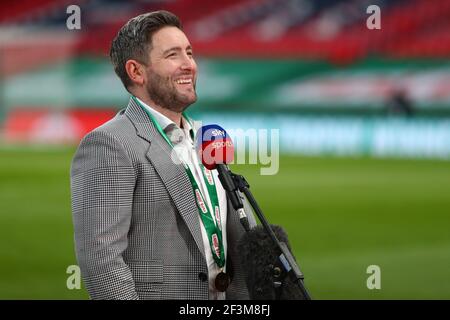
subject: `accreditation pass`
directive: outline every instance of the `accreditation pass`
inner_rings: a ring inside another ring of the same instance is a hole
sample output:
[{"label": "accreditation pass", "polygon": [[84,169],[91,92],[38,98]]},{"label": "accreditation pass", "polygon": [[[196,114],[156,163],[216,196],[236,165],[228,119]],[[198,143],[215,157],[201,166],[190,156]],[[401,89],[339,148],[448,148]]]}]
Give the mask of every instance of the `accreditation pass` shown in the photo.
[{"label": "accreditation pass", "polygon": [[220,315],[225,316],[233,316],[246,315],[263,316],[270,317],[270,304],[227,304],[212,306],[206,306],[192,305],[186,304],[185,306],[181,306],[179,310],[179,315],[193,315],[200,316],[208,318]]}]

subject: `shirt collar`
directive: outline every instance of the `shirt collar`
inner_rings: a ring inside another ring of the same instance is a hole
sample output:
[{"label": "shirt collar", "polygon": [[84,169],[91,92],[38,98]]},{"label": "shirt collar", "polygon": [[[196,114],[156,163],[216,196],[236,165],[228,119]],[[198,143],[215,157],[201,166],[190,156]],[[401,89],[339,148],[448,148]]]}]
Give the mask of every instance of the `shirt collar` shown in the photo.
[{"label": "shirt collar", "polygon": [[140,104],[150,112],[154,118],[158,123],[166,134],[171,138],[173,132],[176,132],[178,128],[178,130],[183,130],[187,135],[189,139],[193,139],[194,135],[194,129],[191,125],[189,121],[183,116],[181,117],[181,121],[183,129],[179,128],[173,121],[164,115],[154,109],[138,98],[136,97]]}]

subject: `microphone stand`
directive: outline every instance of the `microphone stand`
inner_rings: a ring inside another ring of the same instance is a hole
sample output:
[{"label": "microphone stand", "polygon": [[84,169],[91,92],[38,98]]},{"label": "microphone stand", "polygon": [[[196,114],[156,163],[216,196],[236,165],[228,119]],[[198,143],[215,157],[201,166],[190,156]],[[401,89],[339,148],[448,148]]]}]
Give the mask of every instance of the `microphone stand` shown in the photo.
[{"label": "microphone stand", "polygon": [[243,203],[241,197],[239,196],[237,187],[235,182],[232,176],[232,174],[227,165],[221,164],[217,164],[216,168],[219,174],[219,178],[225,191],[226,191],[234,209],[236,210],[239,215],[241,224],[242,224],[246,232],[250,231],[248,219],[243,208]]},{"label": "microphone stand", "polygon": [[[304,276],[287,246],[285,242],[280,242],[263,214],[261,209],[249,189],[249,185],[245,178],[241,175],[235,174],[230,171],[231,176],[237,189],[243,193],[244,193],[266,231],[272,240],[274,245],[278,248],[281,253],[278,258],[280,263],[286,274],[290,275],[299,288],[306,300],[311,300],[311,298],[303,283]],[[278,291],[279,296],[282,282],[278,281],[284,278],[280,272],[281,271],[278,267],[274,267],[273,274],[275,279],[274,286]]]}]

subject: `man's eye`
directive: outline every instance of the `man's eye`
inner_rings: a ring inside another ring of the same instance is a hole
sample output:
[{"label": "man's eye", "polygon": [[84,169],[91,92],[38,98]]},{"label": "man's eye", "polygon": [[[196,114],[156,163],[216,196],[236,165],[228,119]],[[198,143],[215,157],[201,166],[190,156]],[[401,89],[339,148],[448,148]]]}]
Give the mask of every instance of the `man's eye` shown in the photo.
[{"label": "man's eye", "polygon": [[166,57],[174,57],[176,54],[177,53],[171,53]]}]

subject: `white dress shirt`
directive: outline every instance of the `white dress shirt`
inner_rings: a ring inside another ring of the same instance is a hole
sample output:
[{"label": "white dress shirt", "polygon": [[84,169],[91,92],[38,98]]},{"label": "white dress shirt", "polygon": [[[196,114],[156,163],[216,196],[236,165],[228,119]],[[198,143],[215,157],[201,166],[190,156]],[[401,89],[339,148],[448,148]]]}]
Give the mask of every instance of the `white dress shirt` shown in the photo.
[{"label": "white dress shirt", "polygon": [[[176,162],[178,158],[184,163],[188,165],[199,187],[211,213],[214,212],[204,179],[202,171],[195,147],[195,142],[191,136],[191,130],[195,136],[195,130],[186,119],[182,116],[182,128],[180,128],[171,120],[162,114],[158,112],[137,98],[137,99],[152,115],[164,131],[174,147],[173,149],[176,153],[178,157],[171,157]],[[199,214],[199,219],[205,251],[205,255],[208,268],[209,290],[209,298],[212,300],[225,300],[225,293],[217,291],[214,284],[217,274],[221,271],[214,260],[211,249],[207,233]],[[226,193],[219,180],[217,170],[211,170],[213,175],[217,191],[221,220],[223,245],[225,257],[227,256],[227,239],[226,235],[227,203]],[[212,217],[215,223],[217,223],[213,213]],[[223,271],[226,271],[224,266]]]}]

